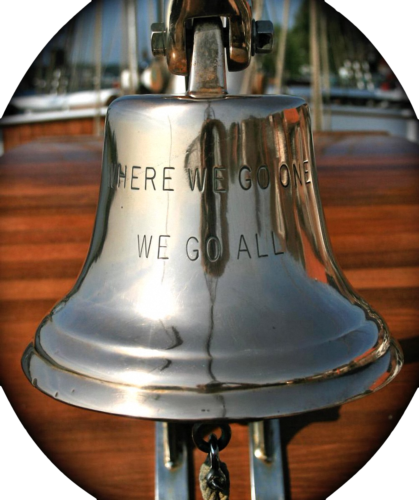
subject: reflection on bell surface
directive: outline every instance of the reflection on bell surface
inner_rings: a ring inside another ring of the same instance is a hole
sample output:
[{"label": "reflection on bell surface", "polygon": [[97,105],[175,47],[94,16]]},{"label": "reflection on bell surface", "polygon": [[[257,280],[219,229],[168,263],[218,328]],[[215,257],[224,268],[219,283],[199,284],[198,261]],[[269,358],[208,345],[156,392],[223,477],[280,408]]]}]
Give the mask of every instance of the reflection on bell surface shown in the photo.
[{"label": "reflection on bell surface", "polygon": [[25,373],[44,392],[72,404],[113,413],[161,419],[254,418],[294,413],[337,404],[379,388],[398,372],[401,356],[382,319],[348,285],[335,262],[330,249],[319,198],[307,105],[299,98],[279,96],[203,98],[150,96],[122,98],[111,105],[108,113],[99,204],[90,252],[75,287],[53,310],[42,323],[24,358]]},{"label": "reflection on bell surface", "polygon": [[211,96],[198,86],[186,96],[140,96],[120,98],[108,108],[100,196],[91,246],[82,271],[72,291],[45,317],[23,359],[25,374],[41,391],[73,405],[118,414],[163,420],[258,419],[307,411],[342,403],[377,390],[399,372],[403,360],[397,343],[391,339],[383,319],[349,287],[331,252],[320,203],[307,104],[300,98],[283,96],[227,96],[222,90]]}]

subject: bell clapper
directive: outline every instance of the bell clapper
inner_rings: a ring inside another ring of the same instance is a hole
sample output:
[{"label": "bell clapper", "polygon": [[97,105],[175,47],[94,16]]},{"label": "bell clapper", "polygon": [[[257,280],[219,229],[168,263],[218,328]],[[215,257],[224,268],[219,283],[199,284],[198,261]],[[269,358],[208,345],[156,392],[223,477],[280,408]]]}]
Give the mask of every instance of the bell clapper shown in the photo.
[{"label": "bell clapper", "polygon": [[226,464],[220,460],[219,453],[228,445],[231,438],[231,429],[227,422],[219,425],[222,431],[221,437],[218,439],[215,434],[211,433],[208,441],[204,440],[205,424],[195,424],[192,431],[192,437],[198,449],[207,454],[207,458],[200,468],[199,479],[201,492],[204,500],[229,500],[230,483],[229,474]]}]

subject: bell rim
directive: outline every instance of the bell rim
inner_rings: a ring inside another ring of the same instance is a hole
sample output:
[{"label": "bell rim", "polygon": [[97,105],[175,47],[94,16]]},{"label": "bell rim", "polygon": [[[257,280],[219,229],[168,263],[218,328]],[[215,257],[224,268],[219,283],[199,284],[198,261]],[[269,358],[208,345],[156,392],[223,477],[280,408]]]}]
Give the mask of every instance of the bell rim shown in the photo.
[{"label": "bell rim", "polygon": [[230,387],[223,390],[214,386],[213,390],[194,390],[155,388],[143,388],[99,380],[64,369],[54,364],[37,352],[33,344],[29,344],[22,357],[22,369],[33,386],[54,399],[81,408],[121,416],[161,421],[202,421],[211,420],[248,421],[282,417],[337,406],[360,398],[375,392],[384,387],[396,377],[403,365],[403,355],[400,345],[395,339],[391,337],[389,348],[379,357],[365,365],[355,365],[353,369],[332,375],[326,373],[309,380],[297,379],[289,382],[265,385]]}]

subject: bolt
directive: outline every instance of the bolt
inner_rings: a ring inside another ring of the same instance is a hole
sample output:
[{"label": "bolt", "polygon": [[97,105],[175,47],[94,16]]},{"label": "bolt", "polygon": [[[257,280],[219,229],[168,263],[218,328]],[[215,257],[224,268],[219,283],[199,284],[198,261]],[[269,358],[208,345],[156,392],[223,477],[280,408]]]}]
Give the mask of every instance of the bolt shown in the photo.
[{"label": "bolt", "polygon": [[273,48],[273,41],[274,29],[272,21],[252,21],[252,55],[257,53],[262,54],[266,54],[271,52]]},{"label": "bolt", "polygon": [[166,54],[166,31],[164,23],[153,23],[151,26],[151,42],[152,52],[154,56],[161,56]]}]

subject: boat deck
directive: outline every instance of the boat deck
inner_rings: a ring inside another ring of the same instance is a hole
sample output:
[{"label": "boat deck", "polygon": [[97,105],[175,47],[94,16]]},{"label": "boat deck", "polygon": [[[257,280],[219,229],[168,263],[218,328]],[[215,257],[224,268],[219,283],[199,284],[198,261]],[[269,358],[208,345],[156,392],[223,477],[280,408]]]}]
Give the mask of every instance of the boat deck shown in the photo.
[{"label": "boat deck", "polygon": [[[100,180],[102,140],[88,136],[45,138],[14,148],[0,158],[0,311],[0,376],[3,387],[18,416],[36,442],[58,467],[85,490],[100,500],[154,499],[154,423],[97,413],[65,405],[44,395],[29,384],[20,368],[20,358],[43,316],[72,286],[86,256],[94,220]],[[324,500],[350,478],[371,458],[394,428],[419,384],[419,145],[383,134],[317,134],[315,141],[321,195],[330,236],[337,259],[349,280],[365,299],[384,316],[393,335],[400,341],[405,353],[406,363],[396,380],[378,393],[340,407],[282,419],[282,436],[285,443],[292,500]],[[221,455],[229,467],[234,498],[250,500],[250,486],[247,427],[234,424],[232,443]],[[203,457],[200,451],[195,453],[196,476]]]}]

